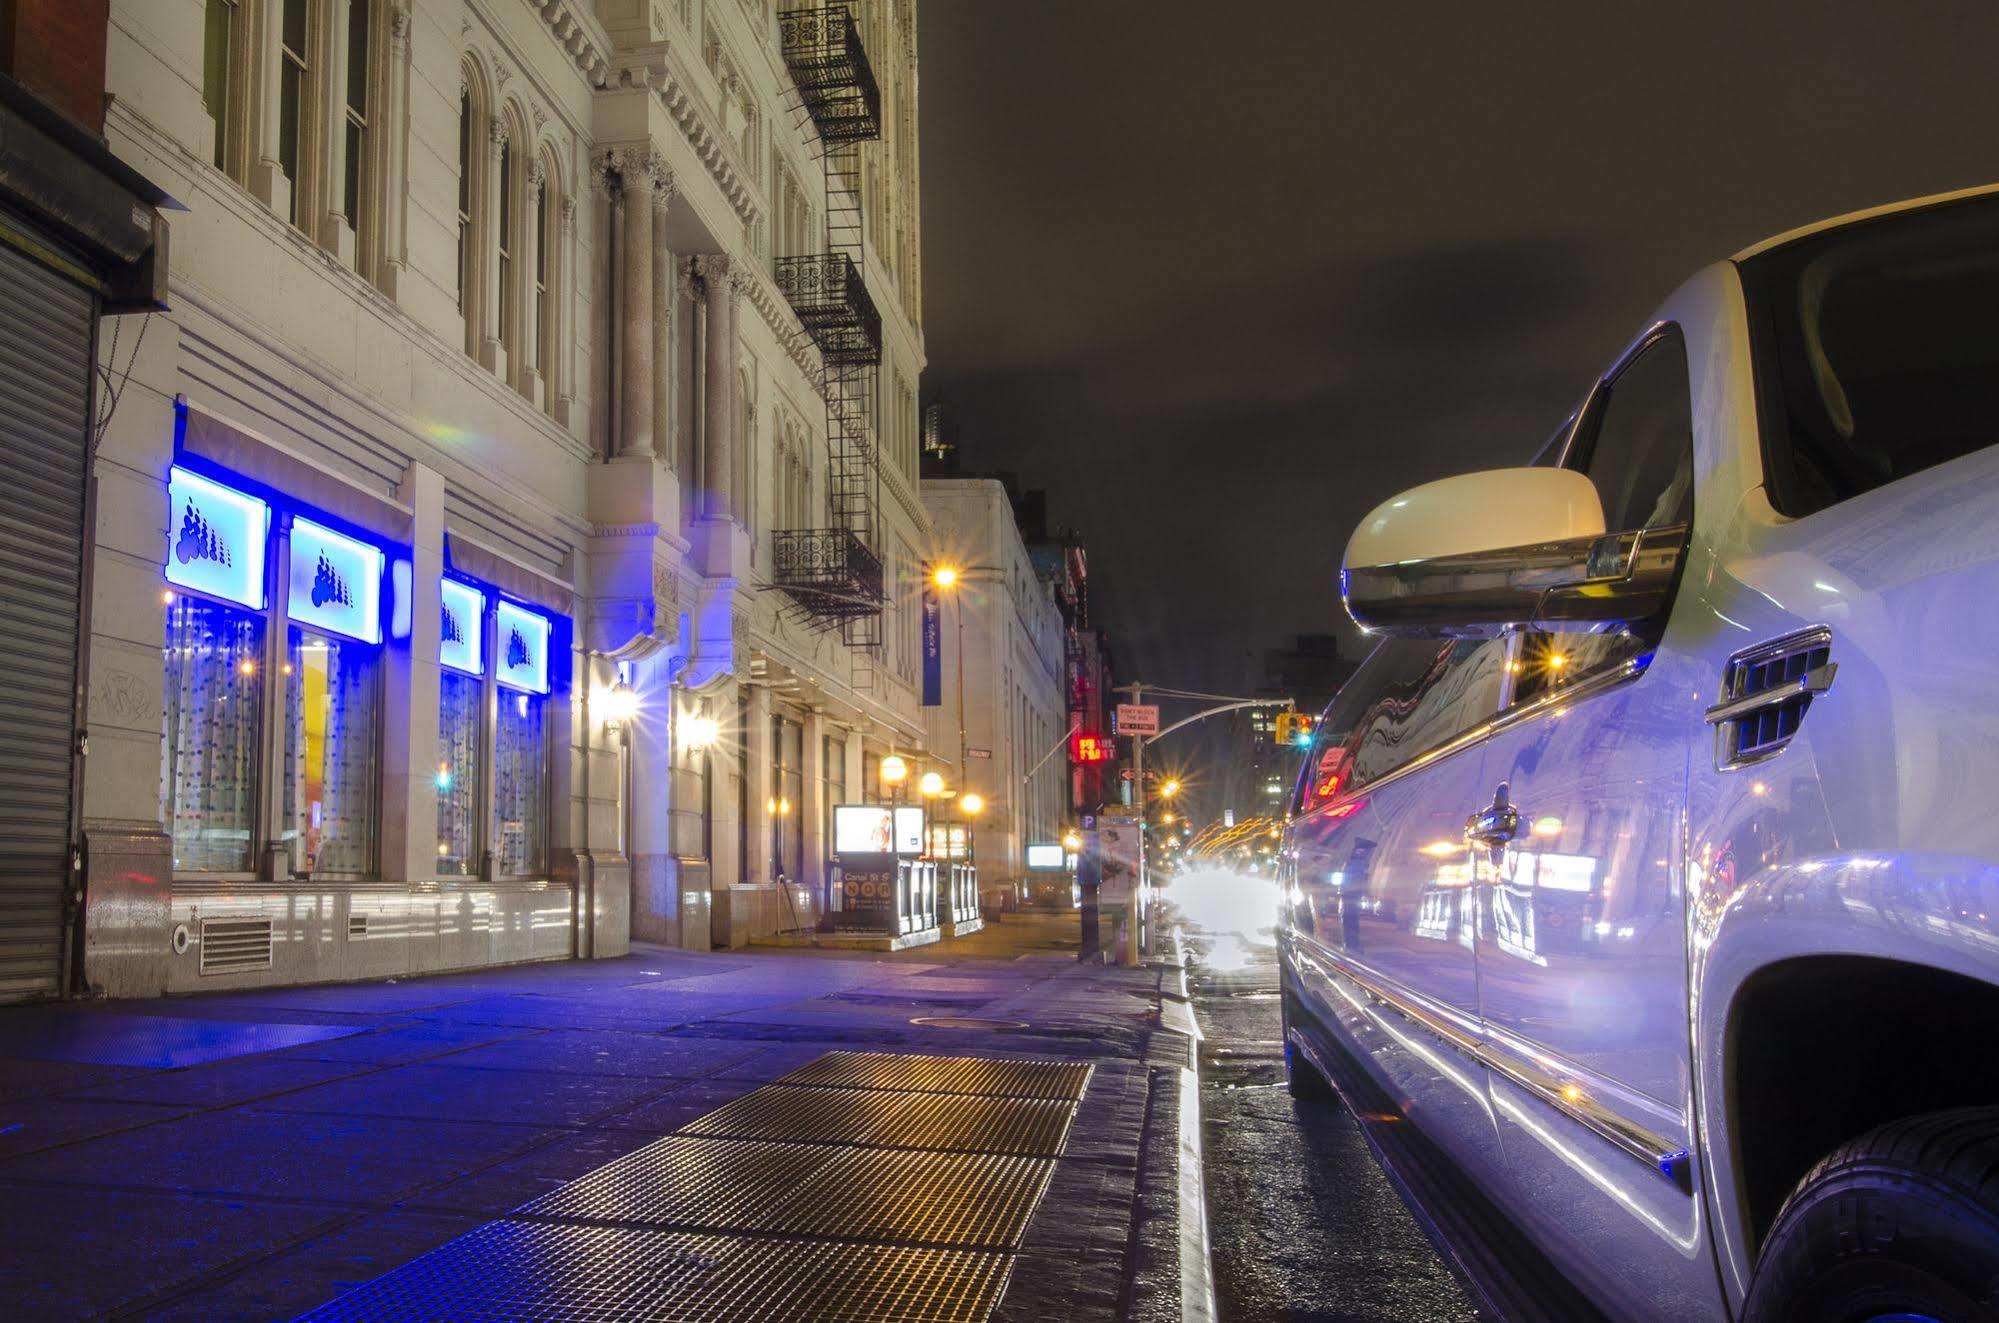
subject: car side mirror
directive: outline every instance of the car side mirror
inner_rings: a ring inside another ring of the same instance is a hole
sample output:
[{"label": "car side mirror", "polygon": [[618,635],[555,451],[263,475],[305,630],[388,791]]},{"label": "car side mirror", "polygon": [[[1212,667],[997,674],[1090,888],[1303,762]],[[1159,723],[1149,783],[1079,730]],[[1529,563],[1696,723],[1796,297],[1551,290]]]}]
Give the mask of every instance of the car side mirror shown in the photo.
[{"label": "car side mirror", "polygon": [[1686,524],[1607,533],[1596,488],[1584,474],[1560,468],[1511,468],[1455,476],[1413,488],[1381,504],[1362,521],[1348,544],[1341,574],[1343,598],[1354,621],[1372,632],[1421,636],[1490,636],[1509,626],[1564,628],[1643,620],[1664,606],[1686,542]]}]

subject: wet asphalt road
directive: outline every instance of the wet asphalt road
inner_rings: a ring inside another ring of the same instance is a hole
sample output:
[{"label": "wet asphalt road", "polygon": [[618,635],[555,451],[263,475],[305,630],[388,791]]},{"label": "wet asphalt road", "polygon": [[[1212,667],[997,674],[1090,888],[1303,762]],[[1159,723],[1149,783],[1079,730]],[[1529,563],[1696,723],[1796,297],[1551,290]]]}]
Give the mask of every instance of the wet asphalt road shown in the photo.
[{"label": "wet asphalt road", "polygon": [[1212,1255],[1220,1317],[1228,1323],[1274,1320],[1355,1323],[1469,1323],[1482,1317],[1432,1248],[1373,1159],[1370,1148],[1342,1104],[1294,1101],[1284,1084],[1275,954],[1265,938],[1206,934],[1195,927],[1184,934],[1194,962],[1188,973],[1203,1037],[1201,1070],[1205,1175]]}]

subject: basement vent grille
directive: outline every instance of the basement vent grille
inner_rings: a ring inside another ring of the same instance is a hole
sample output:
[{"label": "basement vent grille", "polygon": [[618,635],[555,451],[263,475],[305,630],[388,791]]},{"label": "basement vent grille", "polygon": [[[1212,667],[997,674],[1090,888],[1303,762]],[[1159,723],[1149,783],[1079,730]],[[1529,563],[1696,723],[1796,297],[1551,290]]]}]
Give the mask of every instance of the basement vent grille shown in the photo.
[{"label": "basement vent grille", "polygon": [[350,915],[348,930],[348,938],[355,938],[368,936],[368,916],[364,914]]},{"label": "basement vent grille", "polygon": [[201,925],[200,975],[233,973],[271,968],[273,952],[273,921],[268,918],[205,919]]}]

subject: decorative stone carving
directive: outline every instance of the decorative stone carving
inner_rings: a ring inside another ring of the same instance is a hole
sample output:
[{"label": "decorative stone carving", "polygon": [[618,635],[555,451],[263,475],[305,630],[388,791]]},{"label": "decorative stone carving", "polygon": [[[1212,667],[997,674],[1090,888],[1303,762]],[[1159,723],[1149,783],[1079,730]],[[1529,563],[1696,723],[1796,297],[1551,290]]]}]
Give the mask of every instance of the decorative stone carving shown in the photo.
[{"label": "decorative stone carving", "polygon": [[509,127],[504,116],[496,115],[489,119],[489,143],[492,151],[496,154],[509,140]]}]

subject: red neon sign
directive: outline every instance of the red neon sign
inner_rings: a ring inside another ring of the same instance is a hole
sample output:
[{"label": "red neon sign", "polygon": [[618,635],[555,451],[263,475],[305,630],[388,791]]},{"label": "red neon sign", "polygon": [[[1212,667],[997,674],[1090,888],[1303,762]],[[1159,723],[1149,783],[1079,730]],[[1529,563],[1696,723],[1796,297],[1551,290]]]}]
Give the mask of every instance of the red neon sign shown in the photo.
[{"label": "red neon sign", "polygon": [[1077,764],[1094,764],[1109,761],[1113,756],[1112,742],[1101,735],[1078,732],[1072,739],[1071,760]]}]

